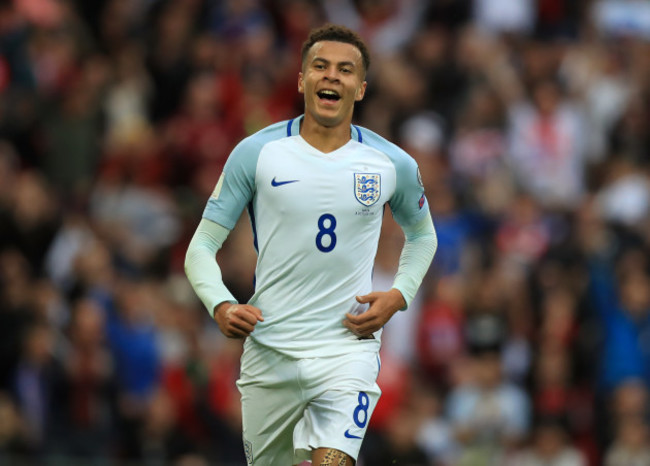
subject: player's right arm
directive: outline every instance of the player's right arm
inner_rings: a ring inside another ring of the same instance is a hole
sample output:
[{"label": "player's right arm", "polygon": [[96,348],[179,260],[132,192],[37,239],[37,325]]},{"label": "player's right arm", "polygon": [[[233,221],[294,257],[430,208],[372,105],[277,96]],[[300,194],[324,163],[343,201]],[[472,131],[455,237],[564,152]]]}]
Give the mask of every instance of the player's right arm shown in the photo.
[{"label": "player's right arm", "polygon": [[219,266],[216,260],[216,255],[247,204],[251,201],[255,190],[255,170],[260,144],[250,137],[240,143],[232,152],[214,191],[207,204],[201,221],[188,247],[185,260],[185,272],[196,293],[219,326],[220,330],[229,338],[244,338],[252,332],[256,323],[263,320],[261,312],[258,308],[247,304],[239,304],[224,284]]},{"label": "player's right arm", "polygon": [[212,315],[224,335],[231,338],[244,338],[252,332],[256,323],[263,320],[260,310],[254,306],[238,303],[223,282],[220,268],[215,258],[218,251],[222,246],[230,231],[224,227],[207,219],[202,219],[188,247],[185,259],[185,272],[195,292]]}]

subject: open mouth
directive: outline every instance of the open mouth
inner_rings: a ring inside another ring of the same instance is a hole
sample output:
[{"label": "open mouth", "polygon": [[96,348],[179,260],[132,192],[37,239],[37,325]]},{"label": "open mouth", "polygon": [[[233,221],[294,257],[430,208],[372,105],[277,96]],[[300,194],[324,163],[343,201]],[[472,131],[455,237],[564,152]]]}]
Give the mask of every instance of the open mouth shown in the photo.
[{"label": "open mouth", "polygon": [[318,97],[321,99],[333,102],[340,100],[340,96],[336,91],[330,90],[321,90],[317,92]]}]

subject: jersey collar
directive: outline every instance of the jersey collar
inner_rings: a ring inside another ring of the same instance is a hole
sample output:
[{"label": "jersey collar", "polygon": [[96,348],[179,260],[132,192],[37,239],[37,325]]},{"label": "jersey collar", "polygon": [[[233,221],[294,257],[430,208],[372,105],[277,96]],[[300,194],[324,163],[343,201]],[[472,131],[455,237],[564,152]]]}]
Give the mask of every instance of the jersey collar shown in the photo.
[{"label": "jersey collar", "polygon": [[[300,116],[290,120],[287,123],[286,129],[287,131],[287,137],[295,136],[299,135],[300,125],[304,115],[300,115]],[[351,139],[352,139],[362,144],[363,140],[361,129],[355,125],[351,125]]]}]

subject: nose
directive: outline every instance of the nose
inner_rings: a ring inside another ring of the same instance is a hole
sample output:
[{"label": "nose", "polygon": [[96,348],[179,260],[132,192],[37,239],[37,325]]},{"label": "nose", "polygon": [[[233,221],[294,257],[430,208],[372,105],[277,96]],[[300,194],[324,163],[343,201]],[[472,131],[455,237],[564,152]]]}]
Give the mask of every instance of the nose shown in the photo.
[{"label": "nose", "polygon": [[332,66],[328,67],[327,68],[324,76],[326,80],[332,81],[336,81],[339,79],[338,74],[336,67]]}]

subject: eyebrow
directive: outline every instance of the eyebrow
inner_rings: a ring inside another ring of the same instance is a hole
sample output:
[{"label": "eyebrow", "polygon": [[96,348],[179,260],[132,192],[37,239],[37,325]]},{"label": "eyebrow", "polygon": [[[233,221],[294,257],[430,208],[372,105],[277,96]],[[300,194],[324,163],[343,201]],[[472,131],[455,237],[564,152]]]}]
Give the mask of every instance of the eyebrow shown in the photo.
[{"label": "eyebrow", "polygon": [[[355,68],[357,66],[354,62],[350,61],[344,61],[336,63],[339,66],[351,66]],[[312,63],[319,62],[323,62],[328,64],[332,62],[324,58],[317,56],[313,58]]]}]

